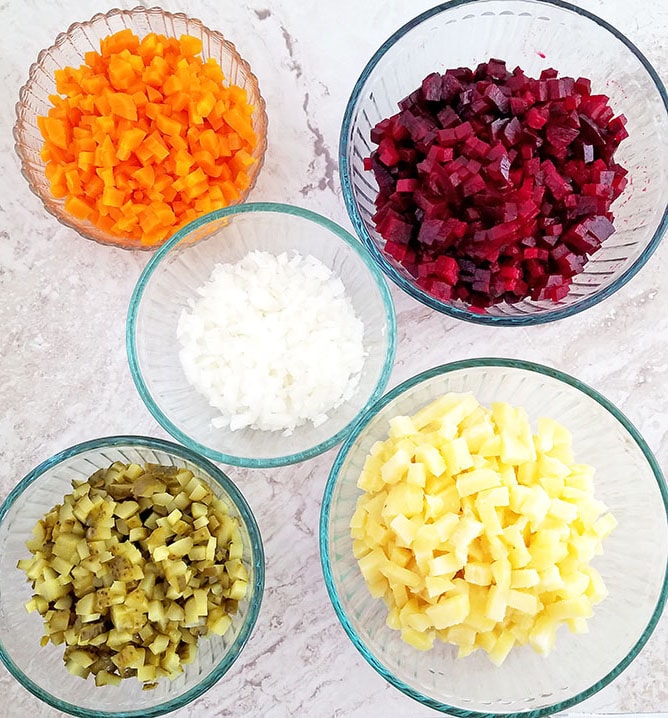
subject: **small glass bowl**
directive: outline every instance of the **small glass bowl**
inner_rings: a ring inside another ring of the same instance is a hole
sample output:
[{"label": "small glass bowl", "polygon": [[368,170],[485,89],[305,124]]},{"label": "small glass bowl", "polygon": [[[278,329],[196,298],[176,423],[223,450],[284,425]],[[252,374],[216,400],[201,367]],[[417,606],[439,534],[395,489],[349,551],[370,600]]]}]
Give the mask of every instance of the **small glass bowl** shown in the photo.
[{"label": "small glass bowl", "polygon": [[[25,476],[9,494],[0,507],[0,659],[15,678],[34,695],[55,708],[83,718],[144,718],[161,715],[185,706],[221,680],[236,660],[249,638],[257,619],[263,595],[265,570],[262,541],[255,519],[244,497],[228,477],[215,465],[188,449],[168,441],[138,436],[114,436],[87,441],[64,450],[45,461]],[[184,667],[184,672],[172,681],[163,679],[154,690],[143,690],[140,682],[133,678],[126,679],[120,687],[108,686],[96,687],[92,679],[84,680],[69,673],[63,663],[63,646],[39,647],[43,631],[42,617],[26,613],[25,604],[31,597],[31,587],[24,574],[16,565],[19,559],[31,557],[24,543],[31,537],[34,525],[72,489],[71,480],[85,480],[99,468],[106,468],[116,461],[127,463],[155,463],[186,468],[208,483],[215,495],[224,499],[239,522],[244,549],[243,561],[249,572],[248,592],[233,618],[232,625],[224,635],[199,639],[195,660]]]},{"label": "small glass bowl", "polygon": [[[214,460],[228,464],[258,468],[296,463],[312,457],[330,448],[342,440],[361,411],[382,395],[392,369],[396,347],[396,321],[391,295],[382,274],[359,241],[333,222],[315,213],[294,206],[269,203],[249,203],[208,214],[184,227],[150,259],[137,284],[129,306],[126,338],[128,356],[133,379],[143,401],[161,426],[180,442]],[[328,420],[316,427],[310,421],[295,428],[291,435],[285,436],[282,431],[218,428],[212,427],[212,419],[220,414],[188,382],[180,361],[177,327],[181,313],[197,295],[197,289],[206,283],[215,265],[237,262],[251,251],[310,255],[321,262],[340,278],[357,316],[364,325],[364,364],[358,386],[352,396],[328,414]]]},{"label": "small glass bowl", "polygon": [[212,58],[220,65],[227,83],[234,84],[246,90],[249,104],[254,105],[253,126],[258,139],[253,155],[255,161],[248,170],[250,184],[234,204],[244,202],[256,182],[258,174],[263,164],[267,145],[267,119],[265,102],[260,93],[258,81],[247,61],[242,58],[235,46],[219,32],[208,28],[198,19],[189,17],[182,13],[171,13],[157,7],[150,8],[136,7],[130,10],[113,9],[104,14],[97,14],[87,22],[75,23],[57,37],[52,46],[40,52],[36,62],[30,66],[28,81],[20,90],[14,129],[15,149],[21,162],[21,170],[31,190],[43,203],[45,209],[64,225],[75,230],[84,237],[106,245],[118,246],[123,248],[152,250],[160,244],[148,246],[137,241],[114,236],[85,220],[80,220],[65,209],[65,199],[52,196],[49,182],[45,175],[45,164],[40,155],[43,144],[43,138],[37,124],[37,116],[46,115],[52,104],[48,97],[56,92],[54,72],[68,66],[78,67],[84,63],[85,54],[93,49],[99,51],[100,40],[124,29],[130,29],[141,38],[152,32],[172,37],[188,34],[202,40],[202,56],[204,60]]},{"label": "small glass bowl", "polygon": [[[465,321],[500,326],[539,324],[576,314],[612,295],[641,269],[658,245],[668,226],[668,94],[656,71],[635,45],[613,26],[589,12],[560,0],[465,0],[440,4],[409,21],[379,47],[359,76],[346,107],[340,137],[339,155],[343,195],[353,226],[379,266],[405,292],[435,310]],[[629,170],[629,184],[612,206],[616,230],[574,279],[569,294],[558,302],[525,300],[513,304],[501,303],[477,312],[461,301],[440,301],[421,289],[407,270],[384,252],[385,243],[372,222],[378,188],[372,172],[363,170],[363,160],[375,148],[368,135],[377,122],[398,112],[397,102],[416,89],[429,73],[462,66],[474,68],[493,57],[505,60],[510,70],[519,65],[529,77],[537,77],[543,69],[553,67],[563,76],[589,77],[594,92],[608,94],[614,113],[626,115],[629,137],[620,144],[614,159]]]},{"label": "small glass bowl", "polygon": [[[428,707],[463,718],[505,716],[536,718],[568,709],[605,687],[635,659],[658,623],[668,596],[668,489],[656,459],[636,429],[612,403],[577,379],[545,366],[517,360],[482,358],[449,363],[419,374],[389,392],[364,413],[340,449],[326,485],[320,518],[320,553],[327,590],[341,624],[357,649],[375,670],[398,689]],[[458,661],[455,647],[437,641],[431,651],[418,651],[402,641],[399,632],[386,627],[387,610],[383,601],[372,597],[353,555],[349,524],[361,491],[355,485],[372,444],[387,439],[388,420],[397,415],[410,415],[446,392],[471,392],[483,406],[500,400],[525,409],[534,429],[538,418],[545,415],[562,423],[571,432],[576,460],[594,466],[595,497],[605,503],[619,523],[604,543],[604,553],[593,560],[610,594],[596,606],[586,634],[573,635],[563,627],[558,631],[554,650],[544,658],[527,646],[514,647],[501,667],[497,667],[480,651]]]}]

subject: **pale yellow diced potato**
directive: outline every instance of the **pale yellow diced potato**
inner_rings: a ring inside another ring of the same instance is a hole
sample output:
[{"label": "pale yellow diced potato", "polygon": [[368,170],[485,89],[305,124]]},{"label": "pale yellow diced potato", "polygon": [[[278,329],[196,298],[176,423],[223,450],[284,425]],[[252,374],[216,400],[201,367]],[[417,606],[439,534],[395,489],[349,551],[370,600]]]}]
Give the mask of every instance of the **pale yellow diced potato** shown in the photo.
[{"label": "pale yellow diced potato", "polygon": [[438,448],[432,445],[421,443],[416,446],[415,453],[416,462],[420,462],[424,465],[426,473],[434,476],[439,477],[446,472],[446,463]]},{"label": "pale yellow diced potato", "polygon": [[382,513],[383,518],[387,521],[400,514],[404,514],[409,518],[423,513],[424,491],[418,486],[403,482],[391,486],[389,490],[383,506]]},{"label": "pale yellow diced potato", "polygon": [[514,568],[511,571],[510,586],[512,589],[529,588],[539,585],[540,577],[538,571],[532,568]]},{"label": "pale yellow diced potato", "polygon": [[390,458],[383,463],[380,469],[381,478],[385,484],[396,484],[403,479],[406,475],[411,462],[411,454],[402,448],[398,448]]},{"label": "pale yellow diced potato", "polygon": [[418,525],[404,514],[399,513],[389,522],[389,527],[395,535],[399,542],[399,545],[406,547],[410,547],[414,540],[418,531]]},{"label": "pale yellow diced potato", "polygon": [[425,612],[435,628],[441,630],[457,624],[462,623],[469,613],[469,599],[468,594],[458,594],[453,596],[440,599],[437,603],[426,608]]},{"label": "pale yellow diced potato", "polygon": [[408,483],[424,488],[426,484],[427,474],[424,464],[420,462],[412,462],[408,468],[406,479]]},{"label": "pale yellow diced potato", "polygon": [[460,474],[456,480],[456,486],[460,497],[467,497],[478,493],[501,485],[501,481],[498,472],[491,469],[481,468],[479,469],[474,469],[468,472]]},{"label": "pale yellow diced potato", "polygon": [[536,652],[542,655],[546,655],[553,649],[556,638],[556,631],[558,624],[554,618],[545,614],[541,614],[537,618],[529,635],[529,643]]},{"label": "pale yellow diced potato", "polygon": [[609,536],[617,525],[617,521],[612,513],[607,513],[597,519],[593,526],[593,530],[597,537],[601,540]]},{"label": "pale yellow diced potato", "polygon": [[434,576],[442,576],[451,577],[458,571],[463,568],[465,561],[460,560],[458,556],[457,557],[454,552],[439,555],[431,559],[429,566],[429,575]]},{"label": "pale yellow diced potato", "polygon": [[390,419],[389,424],[390,426],[388,434],[391,439],[398,439],[413,436],[419,433],[412,419],[408,416],[397,416]]},{"label": "pale yellow diced potato", "polygon": [[490,659],[496,666],[501,666],[510,652],[516,641],[513,633],[507,630],[503,630],[500,634],[491,648],[488,653]]},{"label": "pale yellow diced potato", "polygon": [[464,578],[470,583],[482,586],[487,586],[491,584],[493,579],[492,566],[488,563],[469,561],[464,568]]},{"label": "pale yellow diced potato", "polygon": [[474,464],[473,458],[469,450],[467,442],[464,438],[458,437],[443,444],[440,449],[448,471],[452,475],[454,475],[471,468]]},{"label": "pale yellow diced potato", "polygon": [[410,417],[400,416],[392,420],[387,441],[373,445],[360,479],[365,492],[350,522],[353,550],[372,595],[382,597],[388,606],[388,626],[402,632],[402,639],[425,651],[437,639],[457,644],[460,657],[482,648],[494,663],[501,664],[515,644],[529,644],[541,654],[551,650],[559,623],[567,623],[571,631],[584,631],[594,603],[605,596],[605,585],[588,563],[601,549],[601,541],[616,525],[604,505],[593,497],[593,470],[585,464],[574,464],[570,433],[549,418],[538,422],[538,431],[534,436],[525,410],[500,402],[486,410],[470,395],[447,394]]},{"label": "pale yellow diced potato", "polygon": [[425,575],[425,588],[426,596],[430,599],[437,598],[454,588],[454,583],[445,575],[436,576],[430,575]]},{"label": "pale yellow diced potato", "polygon": [[415,648],[422,651],[430,650],[433,646],[435,635],[434,631],[421,632],[407,626],[401,628],[401,636],[404,641]]}]

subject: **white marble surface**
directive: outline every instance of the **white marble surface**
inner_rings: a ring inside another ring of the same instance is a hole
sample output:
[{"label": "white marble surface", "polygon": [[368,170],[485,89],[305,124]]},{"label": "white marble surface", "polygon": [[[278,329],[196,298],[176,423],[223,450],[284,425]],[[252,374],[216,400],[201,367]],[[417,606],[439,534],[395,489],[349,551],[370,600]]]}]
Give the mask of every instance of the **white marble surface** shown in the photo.
[{"label": "white marble surface", "polygon": [[[30,468],[60,449],[85,439],[117,433],[136,433],[167,437],[142,404],[131,381],[124,348],[125,313],[132,289],[147,257],[86,242],[46,214],[23,180],[13,148],[14,103],[32,60],[69,24],[110,8],[103,0],[0,0],[0,353],[0,500]],[[248,646],[224,680],[197,701],[174,714],[180,718],[236,716],[345,718],[420,718],[435,715],[388,685],[363,661],[338,624],[322,583],[317,542],[320,499],[334,451],[298,466],[264,471],[228,469],[254,509],[264,538],[267,562],[266,593],[258,623]],[[301,0],[163,1],[166,10],[185,10],[231,37],[258,75],[270,118],[269,151],[253,198],[289,202],[317,210],[350,229],[339,187],[337,153],[339,125],[351,87],[374,48],[402,23],[433,4],[430,0],[320,0],[310,4]],[[668,243],[664,242],[645,269],[614,297],[585,313],[556,324],[526,329],[496,329],[464,324],[433,312],[393,289],[400,327],[397,360],[390,385],[443,361],[491,354],[537,360],[576,375],[615,401],[642,433],[668,473]],[[664,618],[637,660],[612,684],[572,712],[668,714],[668,615]],[[668,3],[664,0],[579,0],[580,4],[621,28],[651,60],[664,80],[668,82]],[[52,717],[62,715],[39,702],[0,669],[0,714],[3,718]]]}]

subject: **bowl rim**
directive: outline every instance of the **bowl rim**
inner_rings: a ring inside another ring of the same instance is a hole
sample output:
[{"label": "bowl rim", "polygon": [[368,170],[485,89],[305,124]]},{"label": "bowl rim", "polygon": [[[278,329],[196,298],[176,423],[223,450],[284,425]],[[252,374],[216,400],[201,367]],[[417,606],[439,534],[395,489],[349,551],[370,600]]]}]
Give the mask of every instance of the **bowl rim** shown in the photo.
[{"label": "bowl rim", "polygon": [[[126,349],[132,378],[142,400],[156,421],[175,439],[210,459],[234,466],[253,468],[267,468],[287,465],[304,461],[324,452],[342,441],[360,415],[383,393],[394,365],[397,341],[396,313],[388,285],[382,273],[360,241],[346,230],[331,220],[311,210],[288,204],[269,202],[256,202],[237,205],[205,214],[183,227],[153,254],[143,271],[133,291],[128,309],[126,328]],[[196,441],[174,424],[157,405],[144,379],[137,355],[137,314],[145,290],[154,272],[173,247],[190,233],[213,221],[249,213],[274,213],[297,217],[311,221],[328,230],[351,248],[359,257],[368,270],[382,299],[385,312],[387,347],[381,373],[374,389],[362,407],[351,421],[327,439],[301,452],[265,458],[244,457],[222,452]]]},{"label": "bowl rim", "polygon": [[20,125],[26,124],[21,115],[21,109],[25,104],[29,89],[34,83],[36,74],[49,54],[60,47],[68,38],[83,28],[118,16],[127,17],[134,21],[138,17],[147,17],[154,14],[199,25],[210,36],[217,39],[229,52],[248,77],[251,84],[255,86],[258,97],[253,114],[257,114],[257,123],[265,129],[258,136],[257,154],[252,181],[244,191],[242,197],[229,206],[245,201],[254,188],[265,161],[267,146],[267,129],[269,122],[265,100],[261,92],[259,81],[248,62],[241,54],[236,45],[220,31],[208,26],[199,18],[181,11],[173,12],[158,6],[145,7],[138,5],[128,9],[115,7],[105,12],[98,12],[87,20],[72,22],[65,31],[58,33],[51,45],[39,51],[37,58],[29,67],[27,78],[20,88],[17,101],[14,105],[14,124],[12,130],[15,152],[20,162],[20,171],[33,195],[38,198],[44,210],[64,226],[74,231],[81,237],[107,247],[127,250],[153,252],[159,245],[142,245],[137,242],[123,243],[123,239],[105,232],[106,239],[95,237],[86,231],[86,224],[69,213],[62,207],[50,207],[45,200],[45,196],[37,190],[30,177],[28,170],[29,160],[23,151]]},{"label": "bowl rim", "polygon": [[60,451],[33,468],[10,492],[0,506],[0,524],[20,496],[48,470],[66,460],[88,451],[110,447],[130,446],[160,450],[190,462],[205,472],[210,479],[218,484],[227,492],[247,529],[250,539],[255,579],[253,584],[247,617],[238,635],[216,667],[203,679],[182,694],[152,707],[115,711],[82,708],[52,695],[23,673],[6,650],[0,636],[0,660],[19,683],[39,699],[57,709],[82,718],[152,718],[178,709],[194,701],[219,681],[228,671],[239,656],[249,639],[257,620],[263,598],[265,581],[265,558],[261,534],[252,510],[238,487],[220,468],[187,447],[162,439],[138,435],[113,435],[85,441]]},{"label": "bowl rim", "polygon": [[351,448],[378,412],[408,390],[434,377],[462,370],[482,368],[510,368],[541,374],[565,383],[593,399],[622,425],[641,450],[657,482],[668,524],[668,487],[657,459],[640,433],[626,416],[613,403],[587,384],[564,372],[535,362],[501,357],[481,357],[455,361],[437,366],[411,377],[389,391],[360,417],[337,454],[324,489],[319,525],[319,533],[321,566],[327,591],[337,617],[349,638],[365,660],[387,681],[408,696],[428,707],[463,718],[494,718],[499,715],[509,718],[537,718],[554,714],[577,704],[597,693],[627,668],[647,642],[659,622],[668,598],[668,552],[666,558],[662,587],[657,603],[646,627],[626,656],[609,672],[588,688],[569,698],[542,708],[501,714],[481,712],[449,705],[428,696],[406,684],[383,665],[369,650],[348,619],[334,580],[330,558],[329,525],[332,497],[343,464]]},{"label": "bowl rim", "polygon": [[[597,304],[612,295],[632,279],[647,262],[656,249],[668,229],[668,202],[664,208],[662,217],[650,241],[634,262],[606,287],[569,306],[559,307],[537,314],[511,315],[490,315],[477,312],[471,309],[443,303],[400,275],[388,261],[370,237],[353,196],[348,149],[352,128],[353,113],[366,82],[378,63],[390,48],[421,23],[441,13],[460,6],[483,4],[491,0],[449,0],[423,12],[407,22],[386,39],[369,60],[355,83],[345,109],[340,133],[338,154],[343,198],[349,216],[356,233],[384,272],[399,288],[418,301],[435,310],[454,318],[478,324],[497,326],[522,326],[543,324],[575,315]],[[563,0],[511,0],[511,4],[550,5],[586,18],[605,29],[626,46],[639,61],[651,78],[663,103],[665,111],[664,120],[668,121],[668,92],[654,67],[636,45],[610,23],[591,12]]]}]

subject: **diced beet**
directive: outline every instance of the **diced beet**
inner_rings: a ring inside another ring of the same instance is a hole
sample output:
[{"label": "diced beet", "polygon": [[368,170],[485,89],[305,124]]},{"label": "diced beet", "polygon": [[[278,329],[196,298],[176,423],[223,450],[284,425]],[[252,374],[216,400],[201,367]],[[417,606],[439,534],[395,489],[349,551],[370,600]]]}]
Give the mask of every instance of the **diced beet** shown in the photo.
[{"label": "diced beet", "polygon": [[533,106],[527,112],[525,116],[525,120],[529,127],[539,130],[546,124],[549,118],[549,108],[545,106],[541,107]]},{"label": "diced beet", "polygon": [[418,178],[405,178],[397,180],[396,187],[396,192],[413,192],[419,188],[420,184]]},{"label": "diced beet", "polygon": [[434,72],[423,79],[421,87],[424,100],[429,101],[439,101],[442,96],[442,79],[440,73]]},{"label": "diced beet", "polygon": [[520,67],[510,73],[502,61],[493,59],[475,68],[456,68],[426,76],[419,88],[400,101],[398,113],[379,122],[369,133],[376,147],[362,165],[373,173],[379,186],[373,223],[386,241],[385,251],[409,273],[423,290],[444,301],[464,301],[472,311],[481,311],[498,302],[514,303],[527,297],[556,302],[568,294],[571,278],[583,270],[587,260],[614,231],[610,206],[627,185],[626,170],[612,160],[618,144],[627,136],[625,116],[614,117],[605,95],[592,95],[588,79],[560,77],[554,69],[544,70],[538,79],[527,77]]}]

